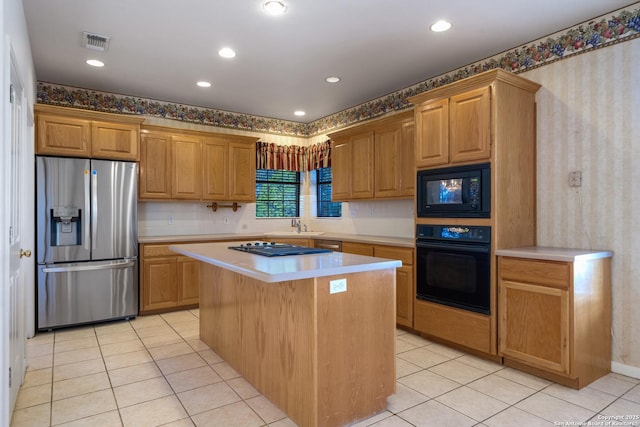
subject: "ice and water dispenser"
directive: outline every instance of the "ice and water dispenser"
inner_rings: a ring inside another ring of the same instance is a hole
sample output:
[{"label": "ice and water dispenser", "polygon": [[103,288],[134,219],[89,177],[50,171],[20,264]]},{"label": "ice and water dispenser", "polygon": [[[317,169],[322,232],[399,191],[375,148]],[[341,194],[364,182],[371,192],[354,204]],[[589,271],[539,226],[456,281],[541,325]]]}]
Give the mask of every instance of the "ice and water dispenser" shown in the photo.
[{"label": "ice and water dispenser", "polygon": [[82,245],[82,209],[71,207],[56,207],[50,210],[51,220],[51,246],[71,246]]}]

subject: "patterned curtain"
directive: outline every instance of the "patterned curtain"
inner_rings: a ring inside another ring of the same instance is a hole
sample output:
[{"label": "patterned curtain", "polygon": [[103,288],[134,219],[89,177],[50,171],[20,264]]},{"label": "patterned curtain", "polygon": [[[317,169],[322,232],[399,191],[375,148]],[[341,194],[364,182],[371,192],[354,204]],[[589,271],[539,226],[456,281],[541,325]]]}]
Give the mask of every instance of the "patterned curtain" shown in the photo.
[{"label": "patterned curtain", "polygon": [[282,170],[302,172],[331,166],[331,141],[328,140],[324,142],[315,144],[309,147],[304,147],[292,145],[286,146],[263,142],[256,142],[256,169],[267,169]]}]

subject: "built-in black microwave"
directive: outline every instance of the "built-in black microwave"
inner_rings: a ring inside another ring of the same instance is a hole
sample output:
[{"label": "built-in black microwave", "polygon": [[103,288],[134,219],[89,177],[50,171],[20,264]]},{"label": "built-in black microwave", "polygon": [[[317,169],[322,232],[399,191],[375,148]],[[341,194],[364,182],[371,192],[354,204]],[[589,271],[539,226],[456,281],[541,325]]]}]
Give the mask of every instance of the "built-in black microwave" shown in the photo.
[{"label": "built-in black microwave", "polygon": [[489,163],[449,167],[437,169],[419,170],[417,174],[417,217],[470,218],[490,218],[490,206],[491,202],[490,193],[490,182],[491,176]]}]

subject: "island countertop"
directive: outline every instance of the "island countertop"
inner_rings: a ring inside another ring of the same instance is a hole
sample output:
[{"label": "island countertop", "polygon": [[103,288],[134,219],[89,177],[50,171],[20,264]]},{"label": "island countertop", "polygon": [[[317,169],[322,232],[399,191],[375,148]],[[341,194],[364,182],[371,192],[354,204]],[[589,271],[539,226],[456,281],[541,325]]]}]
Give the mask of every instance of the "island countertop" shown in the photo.
[{"label": "island countertop", "polygon": [[230,242],[221,243],[202,243],[170,245],[169,249],[173,251],[207,263],[224,268],[261,281],[270,283],[311,278],[402,267],[401,261],[337,252],[314,254],[271,257],[266,257],[228,249]]}]

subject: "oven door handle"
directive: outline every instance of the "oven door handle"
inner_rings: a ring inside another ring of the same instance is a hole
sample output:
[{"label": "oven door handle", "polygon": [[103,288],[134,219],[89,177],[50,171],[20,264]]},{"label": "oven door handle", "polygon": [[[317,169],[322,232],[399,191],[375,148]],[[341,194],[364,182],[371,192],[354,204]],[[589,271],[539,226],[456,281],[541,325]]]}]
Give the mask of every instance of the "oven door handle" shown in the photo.
[{"label": "oven door handle", "polygon": [[433,249],[467,251],[467,252],[482,253],[490,253],[491,249],[489,244],[480,244],[476,245],[472,244],[456,243],[450,243],[424,242],[419,241],[415,243],[417,248]]}]

